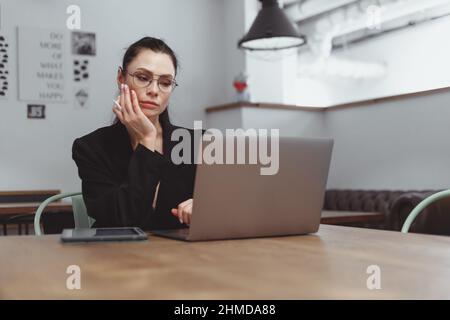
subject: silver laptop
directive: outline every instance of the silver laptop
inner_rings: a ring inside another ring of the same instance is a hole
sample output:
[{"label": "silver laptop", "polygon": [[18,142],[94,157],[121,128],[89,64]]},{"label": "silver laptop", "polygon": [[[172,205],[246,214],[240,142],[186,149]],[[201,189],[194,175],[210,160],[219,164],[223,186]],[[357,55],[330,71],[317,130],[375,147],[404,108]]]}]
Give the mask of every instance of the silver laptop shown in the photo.
[{"label": "silver laptop", "polygon": [[189,241],[229,239],[307,234],[317,232],[319,228],[323,203],[332,151],[333,140],[320,138],[307,138],[279,137],[279,163],[278,172],[273,175],[261,175],[261,168],[267,166],[260,163],[254,164],[197,164],[197,170],[194,190],[193,211],[189,228],[168,230],[156,230],[150,231],[155,235]]}]

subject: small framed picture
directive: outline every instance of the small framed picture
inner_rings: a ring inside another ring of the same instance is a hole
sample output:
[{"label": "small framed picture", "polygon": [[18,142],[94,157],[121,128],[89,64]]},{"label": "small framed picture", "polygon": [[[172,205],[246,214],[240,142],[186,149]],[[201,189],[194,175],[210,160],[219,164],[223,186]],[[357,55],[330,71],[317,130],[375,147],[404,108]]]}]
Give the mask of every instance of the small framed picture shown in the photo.
[{"label": "small framed picture", "polygon": [[45,119],[45,105],[38,105],[30,104],[28,105],[27,106],[27,117],[30,119]]},{"label": "small framed picture", "polygon": [[88,87],[75,87],[74,90],[74,105],[76,109],[87,109],[89,106],[89,91]]},{"label": "small framed picture", "polygon": [[85,55],[96,56],[96,40],[95,33],[81,32],[72,32],[71,43],[72,50],[72,54],[77,55]]}]

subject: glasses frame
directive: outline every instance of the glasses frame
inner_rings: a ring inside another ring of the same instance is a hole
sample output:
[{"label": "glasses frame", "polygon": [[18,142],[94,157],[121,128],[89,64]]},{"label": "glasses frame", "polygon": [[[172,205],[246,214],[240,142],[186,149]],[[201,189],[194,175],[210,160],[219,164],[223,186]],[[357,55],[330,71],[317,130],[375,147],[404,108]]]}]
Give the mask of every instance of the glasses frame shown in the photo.
[{"label": "glasses frame", "polygon": [[[146,88],[150,86],[155,79],[155,76],[153,76],[153,78],[149,80],[147,85],[143,87],[138,86],[135,82],[136,72],[135,73],[131,73],[127,71],[125,72],[133,78],[133,82],[137,87],[142,88]],[[172,93],[179,84],[174,80],[175,79],[171,80],[172,83],[171,90],[167,92],[161,89],[159,82],[160,81],[157,81],[157,86],[160,91],[164,93]],[[159,78],[162,76],[156,76],[157,80],[159,80]]]}]

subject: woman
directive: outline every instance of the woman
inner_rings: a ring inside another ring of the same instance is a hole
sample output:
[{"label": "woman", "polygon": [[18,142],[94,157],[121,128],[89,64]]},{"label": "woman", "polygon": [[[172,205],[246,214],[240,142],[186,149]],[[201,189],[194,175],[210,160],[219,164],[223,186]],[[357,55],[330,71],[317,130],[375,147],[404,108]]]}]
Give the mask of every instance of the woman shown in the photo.
[{"label": "woman", "polygon": [[[114,227],[137,226],[147,230],[184,227],[190,223],[193,203],[192,197],[195,173],[195,165],[192,157],[190,164],[183,163],[176,166],[171,160],[171,150],[178,141],[171,141],[171,132],[178,128],[170,123],[167,108],[171,94],[177,84],[175,80],[178,66],[176,55],[162,40],[149,37],[144,37],[130,46],[124,55],[122,66],[118,71],[117,80],[120,93],[112,108],[117,118],[115,124],[97,130],[74,141],[73,148],[73,158],[77,165],[82,184],[83,196],[89,216],[96,220],[95,227]],[[193,141],[194,131],[186,128],[190,133]]]}]

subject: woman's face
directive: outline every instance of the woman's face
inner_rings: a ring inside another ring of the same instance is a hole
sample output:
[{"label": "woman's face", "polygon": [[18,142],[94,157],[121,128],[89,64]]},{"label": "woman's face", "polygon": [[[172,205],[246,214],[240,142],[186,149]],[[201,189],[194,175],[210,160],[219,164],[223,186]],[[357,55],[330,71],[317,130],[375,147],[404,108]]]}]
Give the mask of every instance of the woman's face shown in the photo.
[{"label": "woman's face", "polygon": [[[166,84],[175,79],[175,69],[171,58],[168,54],[155,52],[149,49],[142,49],[139,53],[128,65],[124,73],[119,70],[117,79],[119,88],[121,83],[126,83],[130,89],[136,92],[139,102],[140,107],[144,114],[149,118],[153,118],[163,112],[167,107],[171,93],[161,91],[158,85],[158,80],[162,84]],[[146,87],[142,87],[142,82],[154,78],[150,85]],[[140,86],[136,85],[141,82]],[[131,73],[134,77],[130,75]]]}]

